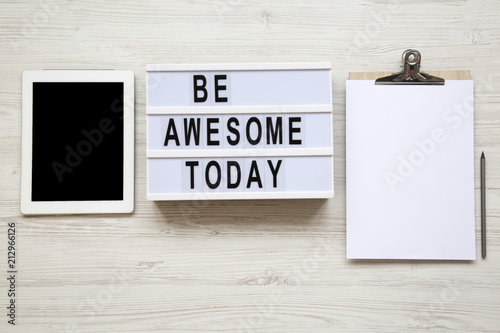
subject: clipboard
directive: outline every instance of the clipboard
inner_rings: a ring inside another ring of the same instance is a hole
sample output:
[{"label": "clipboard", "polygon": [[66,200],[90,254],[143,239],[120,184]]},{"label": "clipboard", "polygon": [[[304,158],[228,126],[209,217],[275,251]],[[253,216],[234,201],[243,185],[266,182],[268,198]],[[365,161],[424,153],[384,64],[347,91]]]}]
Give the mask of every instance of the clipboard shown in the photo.
[{"label": "clipboard", "polygon": [[[360,72],[350,73],[346,88],[346,205],[347,259],[410,259],[433,260],[475,260],[474,167],[473,112],[473,85],[469,70],[420,72],[421,55],[417,50],[406,50],[403,54],[402,71],[398,73],[378,72]],[[453,110],[457,105],[463,116]]]}]

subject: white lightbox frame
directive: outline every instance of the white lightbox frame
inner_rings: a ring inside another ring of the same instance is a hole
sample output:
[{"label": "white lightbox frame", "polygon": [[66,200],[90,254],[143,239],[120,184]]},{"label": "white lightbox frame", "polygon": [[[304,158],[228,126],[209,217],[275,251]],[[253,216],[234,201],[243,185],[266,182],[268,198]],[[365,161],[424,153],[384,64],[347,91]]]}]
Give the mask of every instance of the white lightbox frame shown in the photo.
[{"label": "white lightbox frame", "polygon": [[[146,137],[147,177],[147,200],[212,200],[245,199],[324,199],[334,197],[334,166],[332,96],[331,64],[327,62],[305,62],[303,63],[271,63],[197,64],[158,64],[146,66],[147,75],[146,84],[146,118],[147,133]],[[149,115],[201,115],[257,114],[279,114],[283,115],[301,113],[329,113],[330,123],[329,148],[278,148],[256,149],[191,149],[169,150],[150,150]],[[150,193],[150,160],[160,158],[204,158],[211,157],[215,158],[272,157],[299,157],[330,156],[331,165],[329,177],[324,181],[331,181],[330,191],[314,191],[232,192],[205,192],[183,193]],[[326,89],[328,89],[328,102],[324,103],[301,105],[255,105],[195,106],[191,105],[173,106],[149,106],[150,88],[149,73],[160,72],[210,72],[257,71],[308,71],[311,70],[328,70],[328,81]]]}]

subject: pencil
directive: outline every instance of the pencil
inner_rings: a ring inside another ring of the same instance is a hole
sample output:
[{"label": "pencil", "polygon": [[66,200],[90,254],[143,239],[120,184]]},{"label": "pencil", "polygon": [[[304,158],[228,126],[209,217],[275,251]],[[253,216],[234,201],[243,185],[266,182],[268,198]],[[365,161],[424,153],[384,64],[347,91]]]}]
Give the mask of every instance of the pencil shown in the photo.
[{"label": "pencil", "polygon": [[482,151],[480,167],[481,165],[481,245],[482,259],[486,258],[486,196],[485,192],[486,188],[485,179],[485,163],[486,165],[484,153]]}]

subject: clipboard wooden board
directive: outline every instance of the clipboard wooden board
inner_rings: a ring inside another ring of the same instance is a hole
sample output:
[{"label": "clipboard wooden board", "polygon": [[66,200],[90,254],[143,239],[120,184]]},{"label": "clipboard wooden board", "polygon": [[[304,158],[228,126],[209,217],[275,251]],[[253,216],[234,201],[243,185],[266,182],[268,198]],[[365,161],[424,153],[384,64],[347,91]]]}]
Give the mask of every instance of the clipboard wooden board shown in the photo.
[{"label": "clipboard wooden board", "polygon": [[[447,70],[445,71],[427,71],[427,73],[434,76],[438,76],[443,78],[446,80],[471,80],[471,74],[470,70]],[[390,75],[394,72],[349,72],[349,80],[375,80],[378,78]]]},{"label": "clipboard wooden board", "polygon": [[[407,50],[403,55],[403,69],[401,73],[381,72],[350,72],[346,88],[346,231],[347,245],[346,258],[351,259],[461,260],[475,260],[474,160],[473,119],[473,84],[470,70],[434,71],[420,73],[420,54],[413,63],[409,63],[407,56],[415,50]],[[433,134],[442,134],[442,139],[433,138]]]}]

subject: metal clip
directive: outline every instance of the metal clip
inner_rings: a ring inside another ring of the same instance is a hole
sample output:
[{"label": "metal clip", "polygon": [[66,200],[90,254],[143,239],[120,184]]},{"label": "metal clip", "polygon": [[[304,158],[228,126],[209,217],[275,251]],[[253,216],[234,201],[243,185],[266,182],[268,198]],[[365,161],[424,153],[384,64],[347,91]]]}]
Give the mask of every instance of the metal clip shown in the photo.
[{"label": "metal clip", "polygon": [[402,55],[402,65],[403,69],[400,73],[396,73],[389,76],[383,77],[376,80],[374,84],[381,85],[399,85],[403,84],[418,85],[444,85],[445,81],[444,79],[420,72],[421,55],[419,51],[412,49],[405,50]]}]

